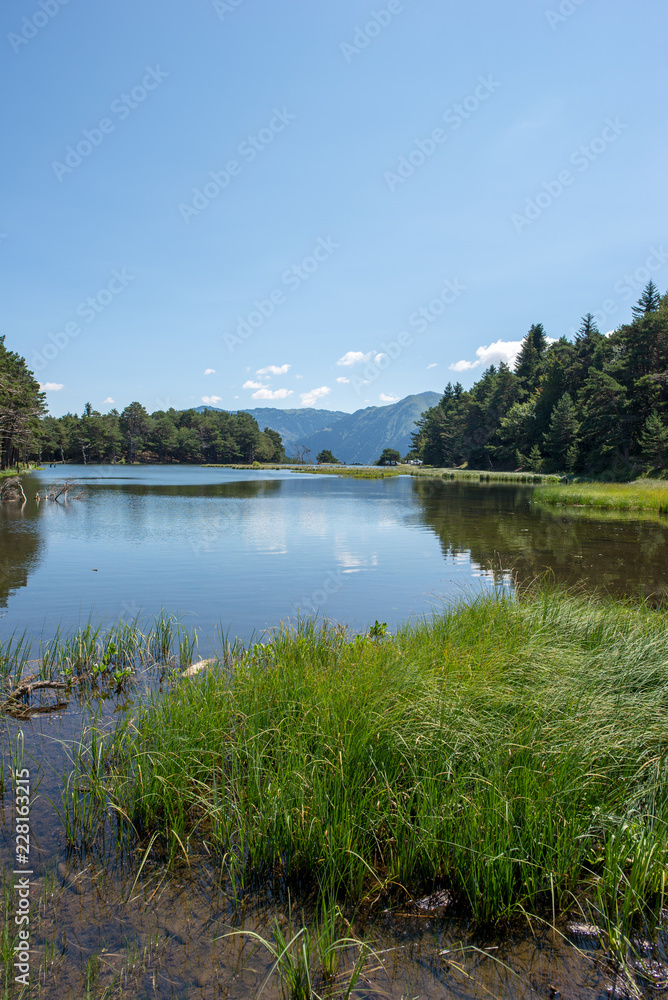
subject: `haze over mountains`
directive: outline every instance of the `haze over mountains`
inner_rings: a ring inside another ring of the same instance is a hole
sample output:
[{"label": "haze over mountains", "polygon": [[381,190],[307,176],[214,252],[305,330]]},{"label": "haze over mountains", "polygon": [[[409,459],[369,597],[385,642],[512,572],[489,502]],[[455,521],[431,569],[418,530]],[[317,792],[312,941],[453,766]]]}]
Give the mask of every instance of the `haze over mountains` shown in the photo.
[{"label": "haze over mountains", "polygon": [[[267,427],[280,433],[288,456],[295,456],[298,447],[310,449],[307,460],[315,463],[317,453],[328,448],[341,462],[369,464],[375,462],[385,448],[394,448],[404,455],[409,450],[415,423],[425,410],[435,405],[441,396],[432,390],[423,393],[409,396],[392,404],[363,408],[351,414],[339,411],[305,408],[281,410],[276,408],[262,407],[244,410],[257,420],[261,430]],[[216,407],[201,406],[196,408],[199,412]]]}]

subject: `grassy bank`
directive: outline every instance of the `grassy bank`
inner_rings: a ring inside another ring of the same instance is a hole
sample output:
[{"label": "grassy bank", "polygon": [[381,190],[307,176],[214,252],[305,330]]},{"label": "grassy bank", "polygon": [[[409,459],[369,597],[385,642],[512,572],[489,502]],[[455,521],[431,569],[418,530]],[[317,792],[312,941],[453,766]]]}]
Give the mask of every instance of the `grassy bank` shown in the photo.
[{"label": "grassy bank", "polygon": [[656,611],[547,592],[525,597],[489,596],[452,610],[430,624],[409,625],[390,638],[379,625],[364,637],[352,637],[341,628],[308,624],[247,650],[231,671],[219,668],[181,682],[78,759],[79,779],[69,783],[64,802],[69,839],[79,845],[93,843],[105,811],[128,819],[118,833],[173,854],[218,853],[237,893],[268,878],[279,878],[282,886],[371,907],[407,903],[419,893],[441,888],[478,922],[497,921],[530,911],[553,921],[566,911],[583,913],[621,941],[636,921],[655,925],[665,900],[668,862],[667,740],[668,616]]},{"label": "grassy bank", "polygon": [[41,471],[43,468],[42,464],[32,463],[25,464],[21,463],[20,470],[18,474],[15,466],[4,470],[0,470],[0,479],[24,474],[31,471]]},{"label": "grassy bank", "polygon": [[542,504],[578,506],[605,509],[611,509],[668,512],[668,481],[643,479],[628,483],[602,483],[598,482],[551,485],[537,489],[534,494],[534,501]]}]

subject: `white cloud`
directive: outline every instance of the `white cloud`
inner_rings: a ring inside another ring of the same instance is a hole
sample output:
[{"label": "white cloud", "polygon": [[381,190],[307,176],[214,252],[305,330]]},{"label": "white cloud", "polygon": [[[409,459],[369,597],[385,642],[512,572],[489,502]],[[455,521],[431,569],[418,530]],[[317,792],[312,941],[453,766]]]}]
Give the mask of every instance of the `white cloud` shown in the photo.
[{"label": "white cloud", "polygon": [[65,387],[64,384],[48,382],[40,384],[40,391],[60,391]]},{"label": "white cloud", "polygon": [[312,407],[316,401],[323,398],[328,395],[331,391],[330,387],[323,386],[302,394],[301,392],[300,397],[302,401],[302,406],[307,407]]},{"label": "white cloud", "polygon": [[295,379],[303,379],[304,376],[302,375],[295,375]]},{"label": "white cloud", "polygon": [[432,363],[427,366],[426,365],[426,370],[429,370],[438,366],[438,364],[436,363]]},{"label": "white cloud", "polygon": [[337,383],[346,384],[350,383],[350,379],[346,377],[337,377],[336,379]]},{"label": "white cloud", "polygon": [[384,402],[392,403],[398,401],[399,397],[394,395],[390,395],[383,393],[379,394],[379,399]]},{"label": "white cloud", "polygon": [[264,368],[257,370],[256,374],[261,376],[272,375],[282,375],[287,373],[292,366],[288,364],[284,364],[280,366],[272,365],[267,366]]},{"label": "white cloud", "polygon": [[222,397],[215,395],[209,396],[202,396],[201,400],[203,404],[211,406],[215,406],[222,401]]},{"label": "white cloud", "polygon": [[252,399],[263,399],[272,400],[283,399],[293,394],[293,390],[284,389],[280,389],[273,391],[266,387],[262,387],[252,394]]},{"label": "white cloud", "polygon": [[108,397],[104,400],[102,405],[113,404],[115,403],[115,401],[112,397]]},{"label": "white cloud", "polygon": [[260,389],[264,387],[264,383],[251,380],[247,380],[242,387],[244,389]]},{"label": "white cloud", "polygon": [[486,368],[493,364],[497,365],[502,361],[512,368],[521,348],[522,341],[510,341],[498,340],[488,346],[477,347],[475,361],[462,360],[450,365],[450,370],[459,372],[482,367]]},{"label": "white cloud", "polygon": [[366,363],[373,359],[377,362],[386,356],[381,353],[376,354],[372,351],[366,353],[358,351],[349,351],[336,362],[337,366],[351,366],[360,363]]},{"label": "white cloud", "polygon": [[204,375],[208,375],[215,374],[215,370],[211,368],[207,368],[204,372]]}]

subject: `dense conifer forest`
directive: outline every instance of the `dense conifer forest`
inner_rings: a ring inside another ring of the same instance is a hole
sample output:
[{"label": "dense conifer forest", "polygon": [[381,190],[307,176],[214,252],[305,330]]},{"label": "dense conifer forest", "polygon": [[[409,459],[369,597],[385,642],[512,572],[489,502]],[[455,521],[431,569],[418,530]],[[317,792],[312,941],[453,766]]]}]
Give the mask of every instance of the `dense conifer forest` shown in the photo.
[{"label": "dense conifer forest", "polygon": [[424,413],[413,437],[412,457],[420,457],[426,464],[443,467],[467,466],[478,469],[521,469],[599,474],[606,471],[623,478],[642,469],[662,470],[668,459],[668,294],[661,296],[651,280],[633,310],[633,320],[606,336],[598,330],[591,313],[585,316],[573,342],[563,337],[550,344],[542,324],[533,324],[524,339],[513,371],[505,363],[488,368],[469,391],[458,384],[448,384],[439,403]]}]

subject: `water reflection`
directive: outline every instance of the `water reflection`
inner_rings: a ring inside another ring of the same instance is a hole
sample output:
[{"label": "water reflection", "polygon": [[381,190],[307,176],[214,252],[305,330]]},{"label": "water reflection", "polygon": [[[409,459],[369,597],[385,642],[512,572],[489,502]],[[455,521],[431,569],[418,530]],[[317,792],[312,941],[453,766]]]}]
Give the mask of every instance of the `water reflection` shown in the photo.
[{"label": "water reflection", "polygon": [[497,583],[511,570],[522,584],[550,571],[557,582],[569,586],[580,582],[615,594],[665,597],[668,593],[668,521],[658,517],[642,518],[613,512],[597,513],[563,508],[547,509],[531,503],[532,489],[524,487],[481,485],[414,479],[412,488],[419,501],[418,519],[438,535],[444,556],[454,560],[469,559],[483,569],[492,572]]},{"label": "water reflection", "polygon": [[[557,581],[569,585],[580,582],[622,594],[668,595],[666,558],[667,520],[612,514],[593,517],[575,511],[543,509],[531,503],[532,488],[400,477],[392,480],[354,481],[329,477],[176,467],[133,469],[85,469],[81,478],[85,496],[80,501],[0,504],[0,611],[5,632],[26,628],[36,634],[70,627],[87,618],[152,617],[161,611],[192,616],[192,624],[213,634],[217,626],[245,639],[298,613],[318,613],[364,630],[375,618],[395,624],[457,599],[473,585],[508,582],[511,571],[524,583],[550,570]],[[48,471],[40,476],[41,484],[55,475]],[[33,479],[27,494],[33,496],[38,483]]]},{"label": "water reflection", "polygon": [[38,530],[38,511],[36,503],[0,502],[0,607],[6,608],[9,596],[19,588],[26,586],[30,574],[38,564],[43,550],[43,542]]}]

